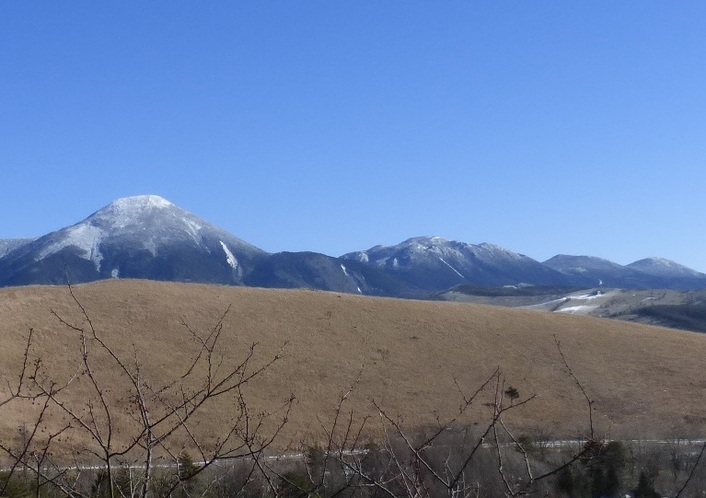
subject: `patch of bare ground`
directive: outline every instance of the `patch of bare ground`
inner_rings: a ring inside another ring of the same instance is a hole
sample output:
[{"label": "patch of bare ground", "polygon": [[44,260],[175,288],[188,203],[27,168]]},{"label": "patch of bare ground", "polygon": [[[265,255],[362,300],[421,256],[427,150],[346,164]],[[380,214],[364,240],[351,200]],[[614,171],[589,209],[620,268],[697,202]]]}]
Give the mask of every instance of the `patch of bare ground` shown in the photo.
[{"label": "patch of bare ground", "polygon": [[[277,444],[281,449],[322,440],[321,424],[330,427],[340,395],[360,376],[345,409],[352,410],[357,421],[370,414],[364,433],[374,437],[380,434],[381,420],[371,401],[377,402],[391,416],[400,416],[407,428],[423,428],[454,417],[462,400],[457,385],[470,394],[500,367],[508,385],[515,387],[523,398],[535,394],[537,398],[507,415],[507,424],[521,433],[548,432],[558,438],[587,434],[588,412],[582,394],[565,369],[555,343],[556,336],[573,371],[594,401],[596,435],[611,437],[667,437],[704,435],[703,389],[706,384],[706,335],[604,319],[459,303],[387,299],[302,290],[281,290],[122,280],[75,286],[74,291],[103,338],[122,356],[143,366],[145,378],[156,384],[180,376],[194,351],[193,342],[182,321],[194,330],[209,331],[229,306],[222,337],[227,363],[241,361],[252,343],[257,343],[252,366],[266,363],[283,348],[283,357],[246,388],[245,396],[252,412],[279,412],[293,392],[297,400]],[[56,379],[70,379],[81,358],[77,335],[58,322],[51,309],[71,323],[81,323],[82,317],[66,287],[32,286],[0,289],[0,367],[3,381],[12,381],[20,370],[27,331],[34,328],[33,356],[41,357],[46,369]],[[22,409],[2,410],[0,422],[0,439],[17,438],[18,429],[36,407],[24,404]],[[206,409],[197,428],[202,434],[216,434],[225,414],[237,411],[233,405],[222,403]],[[482,425],[489,420],[493,394],[489,390],[461,422]],[[109,395],[119,423],[129,424],[129,399],[118,389]],[[108,362],[97,366],[104,381],[121,374]],[[81,407],[87,392],[78,384],[69,402]],[[7,382],[2,382],[0,400],[7,392]],[[66,441],[67,446],[79,447],[77,441]],[[62,417],[55,413],[57,428]]]}]

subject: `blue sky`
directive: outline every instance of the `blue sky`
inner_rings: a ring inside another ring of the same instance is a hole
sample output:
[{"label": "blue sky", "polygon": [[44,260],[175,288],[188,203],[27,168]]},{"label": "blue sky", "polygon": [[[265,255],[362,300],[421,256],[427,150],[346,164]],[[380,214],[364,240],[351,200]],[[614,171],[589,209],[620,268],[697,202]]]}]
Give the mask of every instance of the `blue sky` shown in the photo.
[{"label": "blue sky", "polygon": [[552,2],[280,1],[146,2],[0,2],[0,163],[2,179],[0,238],[41,235],[79,221],[118,197],[155,193],[268,251],[309,250],[336,255],[425,234],[473,243],[493,242],[542,261],[558,253],[595,255],[623,264],[649,256],[663,256],[706,273],[706,201],[706,2]]}]

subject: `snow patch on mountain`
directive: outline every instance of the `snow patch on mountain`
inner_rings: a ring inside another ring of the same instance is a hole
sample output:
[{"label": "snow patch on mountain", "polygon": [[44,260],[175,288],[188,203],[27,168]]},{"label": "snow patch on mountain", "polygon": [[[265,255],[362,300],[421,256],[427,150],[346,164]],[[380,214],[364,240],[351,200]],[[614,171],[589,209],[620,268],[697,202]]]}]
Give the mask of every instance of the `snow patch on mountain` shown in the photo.
[{"label": "snow patch on mountain", "polygon": [[95,265],[97,270],[100,271],[100,267],[103,256],[100,251],[100,246],[104,233],[102,229],[89,224],[80,224],[65,229],[63,237],[55,243],[49,245],[41,250],[36,258],[37,261],[41,260],[52,254],[56,253],[67,247],[75,247],[82,251],[85,259],[92,261]]},{"label": "snow patch on mountain", "polygon": [[108,206],[112,207],[117,214],[121,212],[129,216],[142,210],[155,209],[165,209],[175,207],[175,205],[162,197],[157,195],[139,195],[135,196],[127,197],[117,199]]},{"label": "snow patch on mountain", "polygon": [[123,228],[140,222],[146,215],[156,213],[162,210],[169,209],[179,209],[175,205],[160,196],[154,195],[142,195],[117,199],[88,218],[91,222],[106,223],[112,228]]},{"label": "snow patch on mountain", "polygon": [[501,256],[505,258],[516,260],[524,260],[528,259],[525,255],[515,252],[498,245],[484,242],[477,246],[481,248],[486,251],[494,257]]},{"label": "snow patch on mountain", "polygon": [[340,264],[340,266],[345,276],[349,277],[349,273],[348,275],[346,268],[343,264]]},{"label": "snow patch on mountain", "polygon": [[153,237],[152,237],[145,239],[142,245],[144,249],[148,250],[151,254],[153,257],[157,255],[157,243]]},{"label": "snow patch on mountain", "polygon": [[413,256],[426,256],[430,254],[441,257],[442,256],[457,258],[462,257],[462,252],[457,248],[455,243],[438,236],[432,237],[417,237],[404,242],[399,245],[403,248],[406,244],[410,249]]},{"label": "snow patch on mountain", "polygon": [[227,263],[235,270],[238,266],[238,262],[234,255],[223,241],[219,241],[223,249],[226,256]]},{"label": "snow patch on mountain", "polygon": [[586,315],[593,312],[606,303],[619,292],[615,290],[605,292],[601,290],[597,290],[589,293],[577,293],[566,296],[563,301],[568,306],[560,306],[554,310],[559,313],[578,314]]},{"label": "snow patch on mountain", "polygon": [[182,218],[183,222],[187,228],[187,230],[191,236],[198,245],[199,242],[199,231],[201,230],[202,226],[194,221],[187,218]]},{"label": "snow patch on mountain", "polygon": [[585,315],[595,310],[598,306],[590,305],[578,305],[574,306],[564,307],[556,311],[559,313],[574,314],[578,314]]},{"label": "snow patch on mountain", "polygon": [[19,248],[36,240],[36,238],[14,238],[12,239],[4,239],[0,240],[0,258]]}]

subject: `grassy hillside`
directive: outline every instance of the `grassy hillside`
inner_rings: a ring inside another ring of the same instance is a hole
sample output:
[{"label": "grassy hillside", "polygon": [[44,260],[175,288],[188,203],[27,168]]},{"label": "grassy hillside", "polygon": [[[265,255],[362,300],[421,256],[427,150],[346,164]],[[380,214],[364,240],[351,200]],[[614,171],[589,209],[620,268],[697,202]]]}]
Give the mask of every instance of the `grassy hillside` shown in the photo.
[{"label": "grassy hillside", "polygon": [[[103,339],[132,365],[136,360],[142,367],[144,378],[154,384],[180,376],[194,353],[195,344],[184,323],[194,331],[208,332],[230,305],[221,336],[227,364],[241,360],[251,344],[257,343],[252,364],[262,365],[283,349],[283,357],[245,391],[251,411],[278,411],[294,392],[296,399],[288,424],[278,441],[280,448],[323,439],[322,425],[331,424],[339,396],[360,376],[346,407],[359,417],[371,415],[365,432],[376,434],[380,429],[380,419],[370,400],[376,400],[391,416],[401,416],[407,427],[424,427],[456,414],[461,398],[454,380],[470,394],[499,367],[507,380],[524,397],[537,393],[538,398],[509,415],[508,422],[520,432],[549,431],[558,436],[576,436],[587,428],[586,403],[564,367],[554,341],[556,335],[572,369],[596,404],[594,417],[599,434],[611,437],[677,436],[701,434],[706,418],[703,412],[703,389],[706,385],[706,335],[610,320],[460,303],[383,299],[312,291],[263,289],[119,280],[75,286],[74,291]],[[56,379],[70,379],[80,359],[80,342],[76,333],[60,323],[51,310],[69,322],[80,325],[82,318],[66,287],[33,286],[0,289],[0,365],[3,380],[13,381],[20,369],[27,330],[34,328],[33,357],[41,357],[46,371]],[[14,438],[20,425],[36,407],[24,405],[23,409],[0,407],[0,438]],[[226,403],[208,409],[198,429],[209,435],[218,431],[224,413],[234,412],[234,407]],[[126,425],[129,421],[129,404],[124,392],[109,393]],[[466,421],[482,423],[488,416],[489,391]],[[120,387],[120,373],[106,360],[96,364],[103,380],[114,378]],[[76,407],[85,404],[86,386],[77,384],[67,391]],[[0,400],[8,391],[2,383]]]}]

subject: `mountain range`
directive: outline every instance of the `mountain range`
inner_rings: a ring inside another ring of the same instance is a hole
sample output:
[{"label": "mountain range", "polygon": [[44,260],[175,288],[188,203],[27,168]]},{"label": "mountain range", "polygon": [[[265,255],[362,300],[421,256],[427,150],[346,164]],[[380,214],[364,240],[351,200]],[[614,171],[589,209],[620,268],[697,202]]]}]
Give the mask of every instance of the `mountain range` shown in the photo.
[{"label": "mountain range", "polygon": [[31,239],[0,239],[0,286],[43,284],[79,283],[111,278],[129,278],[285,288],[305,288],[383,296],[423,298],[459,285],[494,287],[553,286],[577,287],[656,288],[688,290],[706,288],[706,275],[665,259],[657,258],[644,259],[624,266],[596,257],[559,255],[542,262],[493,244],[483,243],[478,245],[448,240],[438,237],[415,237],[393,246],[380,246],[335,257],[313,252],[289,252],[269,253],[244,241],[156,195],[145,195],[119,199],[74,225]]}]

